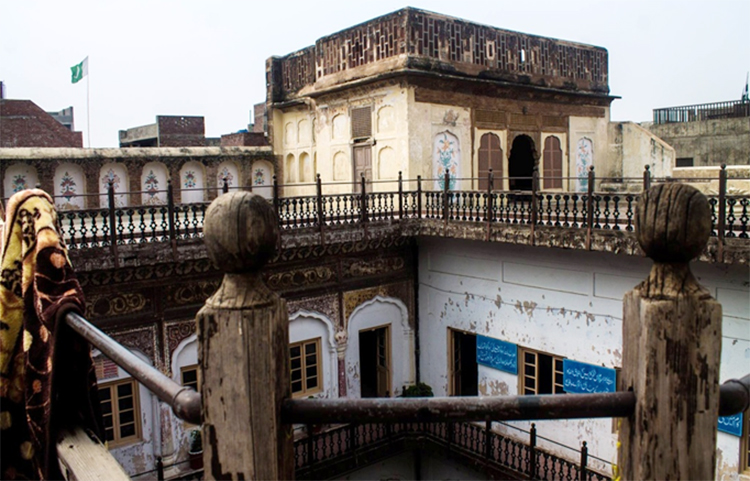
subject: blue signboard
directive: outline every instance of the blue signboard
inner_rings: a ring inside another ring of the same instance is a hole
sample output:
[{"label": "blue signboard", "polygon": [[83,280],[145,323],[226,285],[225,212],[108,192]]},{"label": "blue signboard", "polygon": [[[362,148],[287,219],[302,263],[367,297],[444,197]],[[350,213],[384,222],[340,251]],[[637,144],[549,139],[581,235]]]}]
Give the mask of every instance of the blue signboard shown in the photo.
[{"label": "blue signboard", "polygon": [[718,430],[738,437],[742,437],[742,413],[738,413],[731,416],[718,417]]},{"label": "blue signboard", "polygon": [[514,374],[518,374],[517,349],[517,345],[515,344],[488,337],[477,335],[477,362],[496,369]]},{"label": "blue signboard", "polygon": [[566,392],[573,393],[586,393],[615,392],[616,388],[616,373],[615,369],[603,367],[575,361],[568,359],[563,359],[563,385]]}]

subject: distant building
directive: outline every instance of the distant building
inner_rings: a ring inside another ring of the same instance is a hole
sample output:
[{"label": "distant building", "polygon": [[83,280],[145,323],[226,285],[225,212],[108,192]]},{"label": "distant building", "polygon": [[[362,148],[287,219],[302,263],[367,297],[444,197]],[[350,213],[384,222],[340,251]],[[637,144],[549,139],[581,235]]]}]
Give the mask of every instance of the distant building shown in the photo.
[{"label": "distant building", "polygon": [[74,131],[74,108],[71,106],[56,112],[47,112],[49,115],[71,131]]},{"label": "distant building", "polygon": [[68,128],[30,100],[18,100],[1,98],[0,103],[0,147],[83,147],[82,133],[73,131],[72,108],[64,109],[61,113],[70,111],[70,124]]},{"label": "distant building", "polygon": [[653,122],[640,124],[672,146],[676,152],[675,167],[701,167],[725,165],[750,165],[750,101],[738,100],[705,104],[655,109]]},{"label": "distant building", "polygon": [[119,131],[119,137],[120,147],[202,147],[207,145],[204,120],[203,116],[157,116],[155,123]]}]

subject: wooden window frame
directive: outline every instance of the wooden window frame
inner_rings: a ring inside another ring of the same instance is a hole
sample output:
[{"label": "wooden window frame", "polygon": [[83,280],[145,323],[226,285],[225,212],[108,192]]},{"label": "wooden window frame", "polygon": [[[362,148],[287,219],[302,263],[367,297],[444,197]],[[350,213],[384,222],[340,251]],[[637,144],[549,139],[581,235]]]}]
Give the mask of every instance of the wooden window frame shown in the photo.
[{"label": "wooden window frame", "polygon": [[[297,398],[306,397],[323,391],[323,374],[322,370],[321,341],[321,337],[304,340],[289,344],[290,358],[290,390],[291,388],[291,374],[292,370],[291,365],[292,358],[291,351],[294,347],[300,346],[300,368],[302,375],[301,379],[303,387],[302,391],[292,392],[292,397]],[[306,363],[305,346],[313,343],[316,347],[315,355],[316,359],[316,376],[318,380],[317,387],[310,389],[306,389],[308,376],[306,375],[307,369]]]},{"label": "wooden window frame", "polygon": [[180,384],[183,386],[187,386],[184,380],[184,376],[185,372],[195,370],[196,372],[196,381],[194,389],[200,393],[202,384],[201,382],[200,375],[199,366],[196,364],[184,366],[180,368]]},{"label": "wooden window frame", "polygon": [[[98,390],[110,389],[110,397],[109,401],[112,407],[111,411],[114,439],[107,441],[107,445],[110,449],[135,443],[142,440],[142,425],[140,402],[139,386],[135,379],[128,378],[105,383],[98,384]],[[129,384],[132,386],[132,390],[135,432],[132,436],[121,437],[120,426],[120,417],[119,398],[117,395],[117,386]]]},{"label": "wooden window frame", "polygon": [[[518,389],[519,395],[534,395],[539,394],[539,354],[552,357],[552,370],[551,374],[552,386],[551,385],[552,394],[565,394],[564,388],[562,382],[556,382],[556,374],[563,374],[562,367],[562,361],[566,358],[546,352],[518,346],[519,356]],[[533,364],[534,368],[534,375],[527,375],[527,365],[532,365],[525,360],[527,354],[532,355],[534,360]],[[534,379],[534,387],[527,387],[527,379]],[[556,368],[558,360],[560,363],[560,369]]]}]

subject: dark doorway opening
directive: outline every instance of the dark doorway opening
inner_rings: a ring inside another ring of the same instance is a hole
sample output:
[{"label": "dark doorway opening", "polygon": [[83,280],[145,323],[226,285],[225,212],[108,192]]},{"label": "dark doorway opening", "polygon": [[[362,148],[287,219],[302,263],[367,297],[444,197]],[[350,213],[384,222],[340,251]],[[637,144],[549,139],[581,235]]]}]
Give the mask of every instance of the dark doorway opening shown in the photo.
[{"label": "dark doorway opening", "polygon": [[390,360],[389,327],[385,326],[364,331],[360,331],[359,335],[361,398],[376,397],[390,397]]},{"label": "dark doorway opening", "polygon": [[515,190],[532,191],[532,177],[535,164],[536,150],[533,140],[528,135],[519,135],[514,139],[511,150],[508,165],[509,186],[510,190]]},{"label": "dark doorway opening", "polygon": [[478,367],[476,357],[476,335],[467,333],[460,331],[451,329],[449,332],[451,337],[450,341],[451,347],[452,362],[451,369],[451,395],[458,396],[474,396],[478,395]]}]

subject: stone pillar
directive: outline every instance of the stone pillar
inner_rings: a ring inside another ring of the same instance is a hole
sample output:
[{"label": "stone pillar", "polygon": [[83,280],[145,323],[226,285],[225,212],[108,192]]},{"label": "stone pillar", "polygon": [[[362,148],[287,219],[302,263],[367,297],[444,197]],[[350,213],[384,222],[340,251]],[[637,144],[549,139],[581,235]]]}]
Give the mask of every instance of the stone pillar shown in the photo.
[{"label": "stone pillar", "polygon": [[290,396],[288,312],[286,302],[266,287],[261,276],[261,268],[275,255],[279,234],[276,215],[272,207],[263,197],[247,192],[233,192],[216,198],[207,209],[204,230],[208,256],[216,266],[225,272],[222,284],[197,315],[197,330],[199,338],[199,362],[202,375],[204,467],[206,479],[292,479],[294,475],[293,440],[291,426],[281,424],[281,402]]},{"label": "stone pillar", "polygon": [[705,247],[711,230],[710,210],[706,197],[692,187],[675,183],[653,186],[641,196],[636,217],[636,230],[639,244],[654,263],[648,278],[625,296],[623,324],[623,367],[620,390],[633,390],[637,399],[634,414],[623,420],[620,431],[619,468],[623,480],[670,479],[714,479],[717,425],[719,401],[719,374],[722,308],[697,281],[691,272],[688,263],[700,254]]}]

